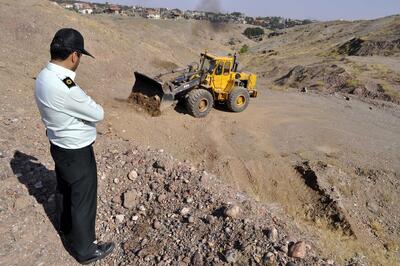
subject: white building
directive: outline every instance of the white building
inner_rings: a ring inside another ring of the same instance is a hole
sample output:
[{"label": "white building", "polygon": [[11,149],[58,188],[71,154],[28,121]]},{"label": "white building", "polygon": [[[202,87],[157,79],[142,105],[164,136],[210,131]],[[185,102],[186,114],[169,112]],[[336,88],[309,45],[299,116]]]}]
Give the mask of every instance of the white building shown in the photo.
[{"label": "white building", "polygon": [[145,16],[149,19],[160,19],[161,17],[160,10],[158,9],[147,9],[147,16]]},{"label": "white building", "polygon": [[74,3],[73,5],[74,9],[79,10],[83,8],[83,3]]},{"label": "white building", "polygon": [[83,9],[79,10],[79,13],[84,14],[89,14],[89,15],[93,13],[93,9]]},{"label": "white building", "polygon": [[146,17],[149,19],[160,19],[161,18],[160,14],[150,14]]},{"label": "white building", "polygon": [[68,9],[72,9],[75,7],[71,4],[65,3],[67,4],[61,5],[65,8]]}]

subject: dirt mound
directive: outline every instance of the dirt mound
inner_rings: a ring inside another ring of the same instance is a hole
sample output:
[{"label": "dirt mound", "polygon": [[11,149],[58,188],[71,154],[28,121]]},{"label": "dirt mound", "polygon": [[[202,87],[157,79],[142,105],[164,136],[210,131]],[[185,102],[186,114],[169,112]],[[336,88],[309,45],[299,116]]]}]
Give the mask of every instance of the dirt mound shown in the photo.
[{"label": "dirt mound", "polygon": [[162,115],[161,114],[160,107],[161,101],[159,98],[155,97],[149,97],[141,93],[136,93],[132,92],[128,98],[128,102],[133,104],[133,108],[137,109],[138,111],[142,111],[146,112],[152,116],[154,117]]},{"label": "dirt mound", "polygon": [[400,98],[389,94],[390,92],[386,91],[382,85],[382,84],[370,82],[371,83],[366,84],[350,74],[343,68],[335,64],[316,63],[308,66],[302,66],[300,65],[293,68],[285,75],[274,81],[275,85],[298,89],[304,92],[311,90],[320,92],[333,93],[338,92],[346,94],[355,95],[363,99],[368,99],[389,101],[398,104],[400,103]]},{"label": "dirt mound", "polygon": [[352,39],[338,46],[336,50],[339,54],[343,55],[354,56],[372,56],[374,55],[389,56],[400,53],[400,39],[392,40],[366,40],[359,38],[352,38]]},{"label": "dirt mound", "polygon": [[275,81],[275,84],[281,86],[287,86],[293,88],[305,88],[317,90],[321,90],[325,89],[331,92],[338,91],[348,91],[347,85],[351,77],[344,69],[334,64],[331,65],[327,64],[315,64],[308,66],[302,66],[300,65],[293,68],[285,75]]}]

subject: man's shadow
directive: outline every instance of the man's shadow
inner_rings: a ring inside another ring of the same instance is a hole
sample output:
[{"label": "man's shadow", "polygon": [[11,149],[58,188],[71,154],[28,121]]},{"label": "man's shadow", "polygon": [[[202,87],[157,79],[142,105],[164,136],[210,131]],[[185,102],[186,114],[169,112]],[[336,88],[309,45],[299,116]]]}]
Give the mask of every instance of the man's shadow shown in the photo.
[{"label": "man's shadow", "polygon": [[59,226],[59,222],[57,218],[56,205],[56,187],[57,183],[55,173],[55,171],[47,169],[44,165],[39,162],[37,158],[19,151],[16,151],[10,162],[11,167],[13,172],[17,177],[20,183],[25,185],[30,193],[43,208],[48,218],[59,235],[65,249],[71,254],[71,252],[67,242],[62,236],[61,232],[58,230]]}]

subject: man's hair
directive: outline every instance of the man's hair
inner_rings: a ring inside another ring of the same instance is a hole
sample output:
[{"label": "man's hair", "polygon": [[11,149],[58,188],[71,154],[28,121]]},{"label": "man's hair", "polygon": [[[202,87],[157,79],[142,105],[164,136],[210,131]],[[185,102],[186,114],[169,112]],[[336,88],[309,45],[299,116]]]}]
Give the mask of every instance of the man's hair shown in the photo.
[{"label": "man's hair", "polygon": [[72,49],[64,47],[60,47],[56,45],[55,46],[51,46],[50,50],[51,60],[62,60],[62,61],[68,58],[70,54],[72,54],[74,51]]}]

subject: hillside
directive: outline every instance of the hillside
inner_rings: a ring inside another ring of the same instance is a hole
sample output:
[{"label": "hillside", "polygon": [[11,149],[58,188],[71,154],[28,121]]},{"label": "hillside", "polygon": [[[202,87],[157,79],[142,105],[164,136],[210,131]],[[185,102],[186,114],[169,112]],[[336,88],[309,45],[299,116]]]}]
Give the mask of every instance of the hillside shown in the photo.
[{"label": "hillside", "polygon": [[337,21],[312,24],[282,31],[280,35],[267,38],[262,42],[252,47],[247,66],[269,81],[265,84],[271,88],[282,90],[292,89],[299,90],[307,88],[313,91],[330,93],[339,92],[352,95],[365,100],[382,100],[399,104],[400,100],[400,82],[398,73],[400,53],[400,16],[393,16],[376,20],[351,22]]},{"label": "hillside", "polygon": [[[99,170],[99,202],[97,230],[102,238],[115,240],[118,245],[117,252],[101,265],[119,264],[124,265],[217,265],[229,263],[239,265],[284,265],[290,261],[298,265],[321,264],[395,265],[399,262],[400,228],[398,223],[400,210],[396,200],[400,190],[400,160],[399,55],[397,48],[400,21],[398,16],[369,21],[317,23],[285,30],[283,34],[255,42],[243,37],[244,25],[217,25],[196,21],[160,21],[108,15],[85,16],[65,10],[46,0],[12,1],[0,2],[1,44],[0,79],[2,83],[0,125],[0,179],[2,183],[0,190],[0,265],[74,265],[73,259],[67,254],[52,224],[54,212],[54,166],[48,150],[48,143],[33,97],[34,78],[48,60],[48,46],[55,32],[62,27],[75,27],[85,36],[86,47],[97,59],[83,58],[77,77],[77,83],[105,108],[106,120],[98,126],[99,135],[95,146]],[[199,53],[205,50],[222,55],[238,51],[246,43],[251,49],[239,57],[241,69],[258,73],[260,97],[252,100],[248,109],[241,114],[233,114],[218,106],[204,119],[195,119],[177,107],[166,111],[158,118],[137,111],[126,101],[134,81],[133,72],[137,70],[152,75],[197,61]],[[238,205],[239,215],[227,215],[227,210]],[[293,254],[295,246],[306,253],[298,258]]]}]

